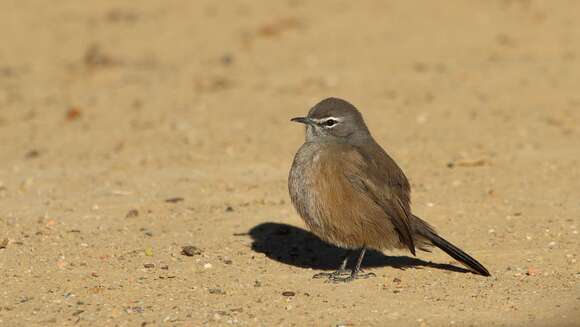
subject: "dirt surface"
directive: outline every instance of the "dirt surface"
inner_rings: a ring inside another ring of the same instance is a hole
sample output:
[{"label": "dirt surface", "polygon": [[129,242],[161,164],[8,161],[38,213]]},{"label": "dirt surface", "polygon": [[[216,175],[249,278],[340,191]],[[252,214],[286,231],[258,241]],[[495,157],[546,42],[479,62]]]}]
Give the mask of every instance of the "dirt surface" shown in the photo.
[{"label": "dirt surface", "polygon": [[[107,326],[193,326],[206,325],[287,326],[580,326],[580,278],[578,230],[580,226],[580,1],[327,2],[287,1],[55,1],[0,1],[0,309],[0,326],[94,325]],[[494,276],[486,278],[467,273],[441,251],[419,253],[416,259],[406,252],[370,253],[365,266],[378,277],[339,286],[310,278],[314,273],[338,267],[341,250],[319,242],[305,228],[289,202],[286,180],[292,157],[303,140],[303,129],[288,120],[305,113],[314,103],[330,95],[345,98],[360,107],[374,136],[401,165],[413,185],[414,211],[437,227],[441,234],[483,262]]]}]

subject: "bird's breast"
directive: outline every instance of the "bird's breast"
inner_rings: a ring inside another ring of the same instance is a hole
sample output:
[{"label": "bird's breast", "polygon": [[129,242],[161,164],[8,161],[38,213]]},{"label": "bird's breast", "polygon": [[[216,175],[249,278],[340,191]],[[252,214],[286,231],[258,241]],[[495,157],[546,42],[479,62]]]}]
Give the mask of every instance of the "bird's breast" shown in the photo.
[{"label": "bird's breast", "polygon": [[[350,212],[353,208],[351,201],[353,197],[353,190],[343,183],[345,182],[341,162],[341,149],[328,144],[306,143],[300,148],[295,157],[289,176],[289,189],[292,203],[311,231],[318,236],[325,240],[338,245],[346,245],[345,241],[338,240],[340,226],[344,226],[344,219],[350,220],[347,224],[352,222],[351,217],[344,217],[345,212]],[[344,205],[346,210],[340,210]]]},{"label": "bird's breast", "polygon": [[320,222],[317,213],[317,199],[315,185],[317,177],[317,173],[320,169],[320,154],[321,149],[317,144],[311,143],[304,143],[296,154],[289,174],[288,184],[291,200],[294,206],[300,215],[311,229],[315,229],[320,228]]},{"label": "bird's breast", "polygon": [[394,247],[398,242],[394,228],[384,210],[374,201],[374,197],[363,188],[355,187],[348,176],[365,176],[364,170],[365,166],[362,155],[352,147],[339,144],[314,144],[306,143],[300,148],[295,157],[289,176],[289,189],[292,202],[298,212],[312,232],[327,242],[346,248],[356,248],[364,246],[377,249]]}]

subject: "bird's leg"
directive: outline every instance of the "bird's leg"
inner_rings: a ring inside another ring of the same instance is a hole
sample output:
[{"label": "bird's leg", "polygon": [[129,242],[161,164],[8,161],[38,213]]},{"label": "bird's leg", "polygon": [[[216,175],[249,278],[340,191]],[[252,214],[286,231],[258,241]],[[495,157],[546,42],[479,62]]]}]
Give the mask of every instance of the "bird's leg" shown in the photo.
[{"label": "bird's leg", "polygon": [[330,277],[331,281],[336,283],[341,282],[348,282],[352,281],[356,279],[365,279],[371,277],[376,277],[376,274],[372,273],[360,274],[361,270],[360,269],[364,256],[366,252],[366,247],[363,247],[360,253],[355,266],[352,270],[351,274],[347,277],[335,276]]},{"label": "bird's leg", "polygon": [[312,277],[317,279],[320,278],[332,278],[336,276],[340,276],[350,272],[346,269],[347,263],[348,265],[348,260],[351,254],[351,250],[348,250],[344,257],[342,261],[342,263],[339,269],[333,272],[322,272],[316,274]]},{"label": "bird's leg", "polygon": [[361,269],[360,269],[364,256],[366,252],[366,247],[363,247],[360,254],[356,265],[352,271],[351,276],[356,279],[365,279],[371,277],[376,277],[376,274],[372,273],[361,274]]}]

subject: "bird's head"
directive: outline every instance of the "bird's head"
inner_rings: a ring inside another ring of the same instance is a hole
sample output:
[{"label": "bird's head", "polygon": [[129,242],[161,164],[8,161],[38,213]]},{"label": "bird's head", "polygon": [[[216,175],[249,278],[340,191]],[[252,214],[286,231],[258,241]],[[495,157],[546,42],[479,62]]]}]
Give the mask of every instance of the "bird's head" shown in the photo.
[{"label": "bird's head", "polygon": [[306,117],[300,117],[292,118],[291,121],[306,124],[306,142],[337,142],[352,143],[363,142],[371,137],[367,127],[360,112],[351,104],[344,100],[336,98],[327,98],[318,103],[311,109]]}]

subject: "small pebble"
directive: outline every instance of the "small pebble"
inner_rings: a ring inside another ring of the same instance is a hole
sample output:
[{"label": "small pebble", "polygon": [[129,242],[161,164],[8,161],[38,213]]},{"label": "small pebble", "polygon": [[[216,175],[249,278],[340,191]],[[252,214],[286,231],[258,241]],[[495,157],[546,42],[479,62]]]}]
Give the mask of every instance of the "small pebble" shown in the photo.
[{"label": "small pebble", "polygon": [[217,288],[212,288],[208,289],[208,291],[210,294],[221,294],[219,295],[225,294],[225,291],[221,290],[223,289]]},{"label": "small pebble", "polygon": [[25,158],[30,159],[32,159],[38,157],[40,154],[38,150],[31,150],[25,154]]},{"label": "small pebble", "polygon": [[233,55],[229,54],[225,54],[220,57],[220,62],[225,66],[227,66],[233,63],[234,59]]},{"label": "small pebble", "polygon": [[285,291],[281,294],[284,296],[288,297],[295,296],[295,292],[289,291]]},{"label": "small pebble", "polygon": [[77,316],[83,313],[84,312],[86,311],[83,310],[79,310],[75,311],[72,315],[75,316]]},{"label": "small pebble", "polygon": [[138,217],[139,215],[139,211],[136,209],[131,209],[131,211],[130,209],[126,215],[126,218],[131,218]]},{"label": "small pebble", "polygon": [[154,266],[156,265],[152,263],[148,263],[143,265],[145,267],[143,268],[148,268],[148,269],[156,267]]},{"label": "small pebble", "polygon": [[188,256],[200,255],[202,253],[200,249],[194,246],[188,245],[189,246],[184,246],[183,245],[181,254]]},{"label": "small pebble", "polygon": [[530,266],[525,274],[528,276],[534,276],[539,274],[540,272],[540,270],[536,268],[531,267]]},{"label": "small pebble", "polygon": [[6,237],[1,243],[0,241],[0,249],[5,249],[8,245],[9,241]]},{"label": "small pebble", "polygon": [[207,269],[211,269],[213,267],[211,263],[206,263],[205,265],[204,263],[204,268]]},{"label": "small pebble", "polygon": [[234,211],[233,207],[229,206],[227,206],[225,210],[227,212],[233,212]]},{"label": "small pebble", "polygon": [[66,116],[66,120],[71,121],[77,120],[81,115],[81,112],[79,108],[75,107],[70,107],[68,111],[67,109]]},{"label": "small pebble", "polygon": [[180,197],[176,197],[172,198],[169,198],[165,200],[165,202],[170,203],[174,203],[183,202],[184,200],[184,198]]}]

